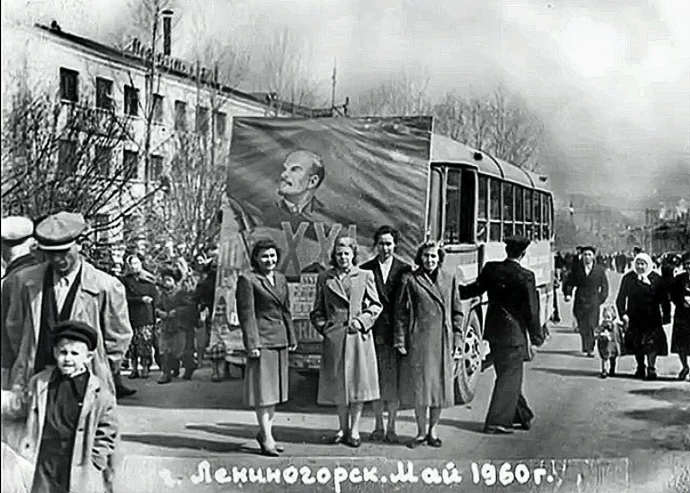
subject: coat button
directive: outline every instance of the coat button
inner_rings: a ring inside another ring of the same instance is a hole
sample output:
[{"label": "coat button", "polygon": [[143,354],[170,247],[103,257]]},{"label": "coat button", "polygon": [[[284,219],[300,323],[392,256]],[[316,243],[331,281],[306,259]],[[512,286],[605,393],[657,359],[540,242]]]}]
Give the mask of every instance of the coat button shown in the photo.
[{"label": "coat button", "polygon": [[81,427],[76,431],[80,432],[84,432],[84,428],[82,427]]}]

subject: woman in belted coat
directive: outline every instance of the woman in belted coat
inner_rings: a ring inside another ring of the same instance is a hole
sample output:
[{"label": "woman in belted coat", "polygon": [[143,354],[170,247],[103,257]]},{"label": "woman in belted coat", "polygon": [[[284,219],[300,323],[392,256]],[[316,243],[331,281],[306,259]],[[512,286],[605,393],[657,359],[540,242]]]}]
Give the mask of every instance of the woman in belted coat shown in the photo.
[{"label": "woman in belted coat", "polygon": [[684,271],[675,277],[671,285],[670,295],[675,307],[671,345],[671,351],[679,355],[682,367],[678,377],[679,380],[685,380],[690,374],[690,368],[688,364],[688,355],[690,355],[690,252],[684,254],[682,261],[684,269]]},{"label": "woman in belted coat", "polygon": [[255,409],[260,430],[256,438],[260,446],[262,455],[278,456],[282,449],[276,445],[272,430],[275,414],[275,405],[288,401],[289,371],[288,350],[295,348],[289,292],[285,276],[276,270],[280,257],[280,251],[273,240],[258,240],[251,250],[250,260],[253,271],[244,273],[238,279],[236,293],[238,316],[247,357],[244,385],[244,399],[246,404]]},{"label": "woman in belted coat", "polygon": [[[622,279],[616,302],[618,312],[622,320],[628,324],[624,342],[628,353],[635,355],[637,366],[636,377],[652,380],[657,378],[655,365],[657,356],[666,356],[668,352],[667,338],[663,327],[663,323],[670,323],[670,302],[666,288],[660,275],[653,271],[653,261],[647,253],[638,253],[633,262],[633,271],[628,272]],[[647,359],[647,367],[645,367],[645,355]]]},{"label": "woman in belted coat", "polygon": [[436,242],[427,242],[420,246],[415,257],[418,270],[404,275],[395,308],[395,338],[394,345],[403,356],[400,373],[401,389],[401,401],[403,406],[414,406],[418,430],[417,436],[407,447],[414,448],[425,443],[435,447],[441,447],[442,442],[437,433],[437,427],[440,420],[441,410],[454,405],[454,393],[453,348],[461,345],[463,318],[458,288],[454,278],[442,272],[440,266],[446,253]]},{"label": "woman in belted coat", "polygon": [[338,406],[339,430],[331,442],[344,443],[353,447],[359,447],[361,443],[359,424],[364,402],[377,400],[380,396],[379,390],[377,361],[373,335],[371,329],[382,308],[376,289],[373,273],[357,268],[357,246],[352,238],[340,237],[335,241],[331,256],[332,268],[320,274],[317,282],[314,308],[310,315],[312,323],[318,332],[324,337],[317,400],[319,404]]}]

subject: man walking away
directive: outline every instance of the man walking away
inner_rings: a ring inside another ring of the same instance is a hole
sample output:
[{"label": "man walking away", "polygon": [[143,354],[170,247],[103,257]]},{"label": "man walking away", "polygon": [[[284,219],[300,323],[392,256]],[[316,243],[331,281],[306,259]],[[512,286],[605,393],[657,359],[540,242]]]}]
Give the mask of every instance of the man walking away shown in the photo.
[{"label": "man walking away", "polygon": [[520,261],[524,256],[530,243],[529,239],[522,237],[505,239],[507,259],[501,262],[488,262],[483,268],[477,280],[468,286],[460,287],[460,294],[463,299],[480,296],[487,291],[489,302],[486,317],[484,337],[489,343],[494,362],[496,379],[488,413],[486,419],[484,431],[490,434],[511,434],[515,425],[526,430],[530,428],[534,415],[522,393],[523,369],[523,362],[531,359],[530,343],[536,346],[543,344],[544,337],[539,318],[539,304],[534,273],[520,265]]}]

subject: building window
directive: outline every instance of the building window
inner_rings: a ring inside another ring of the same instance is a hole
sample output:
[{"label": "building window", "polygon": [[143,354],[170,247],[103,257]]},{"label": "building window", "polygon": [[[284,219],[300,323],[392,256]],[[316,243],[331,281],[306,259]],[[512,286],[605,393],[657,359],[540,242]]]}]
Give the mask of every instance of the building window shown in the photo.
[{"label": "building window", "polygon": [[102,176],[108,176],[110,173],[110,168],[112,156],[112,148],[105,146],[96,146],[95,149],[94,164],[94,168],[96,173]]},{"label": "building window", "polygon": [[58,155],[58,171],[67,174],[72,174],[76,173],[78,168],[77,149],[77,142],[70,140],[61,140],[59,144]]},{"label": "building window", "polygon": [[215,139],[224,139],[226,135],[226,113],[217,111],[216,110],[214,120],[215,118]]},{"label": "building window", "polygon": [[163,171],[163,156],[155,155],[150,156],[149,165],[148,175],[147,177],[148,181],[155,181],[159,180],[162,175]]},{"label": "building window", "polygon": [[203,134],[207,134],[209,130],[209,123],[208,119],[209,113],[208,107],[198,106],[196,116],[196,132]]},{"label": "building window", "polygon": [[138,154],[136,151],[124,150],[123,157],[123,175],[128,178],[138,177]]},{"label": "building window", "polygon": [[137,116],[139,108],[139,90],[131,86],[124,86],[124,111],[126,115]]},{"label": "building window", "polygon": [[60,68],[60,95],[62,100],[74,102],[78,102],[78,72],[70,69]]},{"label": "building window", "polygon": [[163,96],[157,94],[153,94],[152,122],[157,123],[163,123]]},{"label": "building window", "polygon": [[174,126],[175,130],[183,132],[187,130],[187,113],[186,115],[187,108],[187,104],[183,101],[175,101],[175,117]]},{"label": "building window", "polygon": [[113,82],[114,81],[98,77],[96,79],[96,107],[102,109],[111,110],[113,106],[112,94],[113,90]]}]

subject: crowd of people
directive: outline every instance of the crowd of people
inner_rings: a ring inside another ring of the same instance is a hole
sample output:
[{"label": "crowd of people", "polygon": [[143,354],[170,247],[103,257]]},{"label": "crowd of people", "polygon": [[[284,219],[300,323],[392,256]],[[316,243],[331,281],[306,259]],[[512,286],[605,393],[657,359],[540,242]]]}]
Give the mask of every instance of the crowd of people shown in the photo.
[{"label": "crowd of people", "polygon": [[[35,224],[25,217],[3,218],[2,253],[6,266],[2,282],[2,458],[25,483],[16,491],[111,491],[117,452],[116,401],[134,393],[122,383],[121,371],[126,360],[132,379],[149,377],[154,361],[161,370],[158,384],[169,384],[184,369],[183,379],[191,379],[209,339],[215,279],[213,264],[198,256],[190,270],[180,261],[162,267],[154,276],[136,251],[126,256],[123,274],[117,278],[95,268],[81,254],[79,241],[88,226],[81,215],[60,211]],[[438,427],[443,410],[454,405],[454,361],[462,356],[464,318],[460,300],[489,296],[484,335],[490,346],[497,375],[483,430],[489,434],[511,434],[516,429],[530,430],[534,415],[522,393],[523,365],[544,340],[534,273],[519,264],[531,242],[525,237],[506,238],[506,261],[485,263],[475,282],[464,286],[442,269],[446,250],[438,242],[422,242],[411,266],[394,255],[400,234],[392,226],[381,226],[374,234],[375,257],[360,265],[357,244],[351,237],[341,236],[334,241],[329,268],[319,274],[310,321],[323,338],[317,402],[337,408],[338,427],[330,442],[358,448],[362,443],[360,425],[364,403],[374,403],[375,425],[368,439],[400,444],[395,424],[399,409],[414,409],[418,433],[406,446],[443,447]],[[256,240],[250,253],[251,269],[238,277],[236,293],[238,317],[247,357],[244,379],[244,403],[255,410],[259,429],[256,439],[263,455],[277,457],[284,451],[272,435],[276,405],[289,400],[288,353],[297,347],[286,276],[277,271],[282,252],[271,239]],[[669,300],[676,305],[672,350],[682,356],[681,378],[687,378],[690,337],[690,254],[683,257],[685,271],[670,280],[653,270],[653,259],[639,251],[621,284],[616,306],[626,328],[622,345],[637,358],[639,377],[656,378],[655,359],[668,353],[662,324],[670,317]],[[585,354],[593,355],[600,306],[609,295],[606,269],[596,262],[596,249],[587,246],[560,266],[566,300],[575,295],[574,310]],[[215,365],[213,379],[221,379]]]},{"label": "crowd of people", "polygon": [[[686,380],[690,373],[688,362],[690,345],[690,251],[683,255],[671,254],[653,257],[636,247],[631,256],[623,253],[612,255],[598,255],[594,246],[578,247],[576,253],[563,255],[559,252],[556,257],[557,276],[562,282],[564,300],[569,303],[575,291],[573,307],[576,330],[580,333],[583,353],[594,358],[595,338],[604,329],[605,323],[619,321],[620,326],[609,339],[608,345],[603,338],[599,346],[608,346],[606,352],[600,347],[600,355],[606,354],[607,359],[625,355],[634,355],[638,367],[634,377],[651,380],[658,379],[656,365],[657,357],[669,355],[669,346],[664,326],[671,323],[672,306],[675,306],[670,351],[678,355],[682,365],[677,379]],[[606,270],[613,270],[624,274],[614,303],[611,307],[604,305],[610,293]],[[616,374],[615,358],[610,366],[602,369],[601,377],[605,378]],[[601,318],[604,311],[611,314]]]}]

